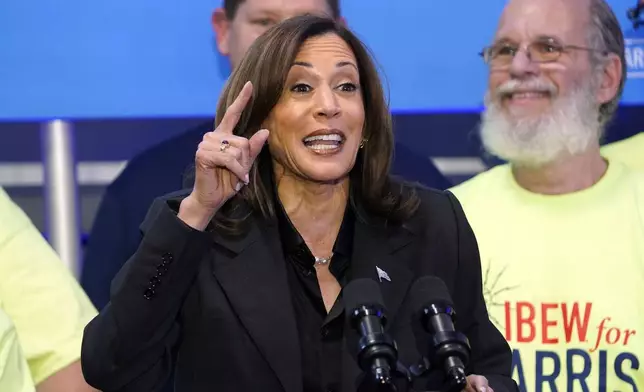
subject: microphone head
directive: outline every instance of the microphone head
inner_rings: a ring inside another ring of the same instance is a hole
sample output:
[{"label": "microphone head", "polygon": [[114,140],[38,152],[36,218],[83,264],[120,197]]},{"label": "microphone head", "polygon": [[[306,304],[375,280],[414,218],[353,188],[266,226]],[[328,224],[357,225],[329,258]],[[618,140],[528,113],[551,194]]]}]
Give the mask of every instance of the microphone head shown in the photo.
[{"label": "microphone head", "polygon": [[[397,348],[394,340],[383,331],[386,325],[385,308],[379,285],[373,279],[362,278],[351,281],[342,291],[342,298],[345,308],[346,319],[356,333],[347,333],[347,343],[351,353],[356,353],[355,359],[361,369],[369,374],[366,379],[375,382],[374,386],[390,384],[390,372],[395,368],[397,360]],[[367,390],[373,390],[367,386]]]},{"label": "microphone head", "polygon": [[431,306],[440,308],[444,308],[444,312],[453,315],[453,303],[446,285],[441,279],[433,276],[426,276],[418,279],[412,286],[410,296],[410,300],[411,304],[415,310],[424,313],[424,308]]},{"label": "microphone head", "polygon": [[374,280],[366,278],[362,278],[351,281],[342,291],[342,299],[345,306],[345,311],[346,317],[355,329],[360,319],[365,316],[375,316],[381,319],[382,325],[385,326],[387,322],[386,313],[386,309],[379,286]]},{"label": "microphone head", "polygon": [[372,305],[384,310],[385,308],[384,303],[380,289],[378,285],[374,280],[366,278],[362,278],[351,281],[342,291],[342,298],[345,308],[348,313],[364,305]]}]

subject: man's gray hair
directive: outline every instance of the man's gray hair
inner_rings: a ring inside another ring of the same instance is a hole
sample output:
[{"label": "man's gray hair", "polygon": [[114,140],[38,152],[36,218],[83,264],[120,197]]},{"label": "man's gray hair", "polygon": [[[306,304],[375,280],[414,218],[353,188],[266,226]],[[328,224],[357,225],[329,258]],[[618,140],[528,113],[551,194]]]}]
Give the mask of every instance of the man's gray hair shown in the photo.
[{"label": "man's gray hair", "polygon": [[622,67],[622,75],[618,91],[612,100],[601,105],[599,109],[599,120],[600,124],[605,125],[614,115],[618,107],[623,92],[627,74],[627,66],[625,56],[625,45],[623,33],[617,18],[611,8],[605,0],[590,0],[590,22],[588,38],[588,45],[598,51],[591,54],[591,60],[595,69],[602,69],[605,64],[605,53],[612,53],[616,55],[621,59]]}]

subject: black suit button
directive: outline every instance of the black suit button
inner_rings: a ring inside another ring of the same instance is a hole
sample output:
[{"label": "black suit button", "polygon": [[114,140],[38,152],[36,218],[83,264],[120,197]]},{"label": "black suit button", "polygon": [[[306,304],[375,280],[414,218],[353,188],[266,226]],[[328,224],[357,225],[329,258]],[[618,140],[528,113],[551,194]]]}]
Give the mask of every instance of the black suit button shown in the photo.
[{"label": "black suit button", "polygon": [[150,280],[150,287],[154,289],[155,288],[161,283],[161,281],[158,276],[153,276]]},{"label": "black suit button", "polygon": [[322,328],[321,333],[322,337],[324,338],[328,337],[329,333],[330,333],[329,328],[325,326],[325,327]]},{"label": "black suit button", "polygon": [[157,276],[159,277],[166,273],[168,270],[167,266],[162,264],[158,265],[157,264],[156,270],[157,268]]},{"label": "black suit button", "polygon": [[163,266],[164,265],[171,264],[173,260],[173,255],[170,253],[165,253],[162,257]]},{"label": "black suit button", "polygon": [[155,295],[155,290],[151,288],[149,288],[145,290],[144,294],[144,298],[148,300],[152,299]]},{"label": "black suit button", "polygon": [[334,387],[327,387],[326,390],[326,392],[337,392],[338,390],[338,388]]}]

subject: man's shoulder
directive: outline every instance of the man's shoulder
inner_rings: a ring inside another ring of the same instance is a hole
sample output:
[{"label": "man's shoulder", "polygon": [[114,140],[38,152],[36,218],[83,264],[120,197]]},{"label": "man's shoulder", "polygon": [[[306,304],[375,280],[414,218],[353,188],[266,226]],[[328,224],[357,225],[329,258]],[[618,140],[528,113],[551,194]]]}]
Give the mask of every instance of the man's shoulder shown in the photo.
[{"label": "man's shoulder", "polygon": [[0,363],[0,374],[4,374],[0,381],[0,390],[6,391],[23,392],[30,392],[35,391],[26,359],[19,341],[17,332],[12,320],[0,306],[0,352],[2,352],[4,361]]},{"label": "man's shoulder", "polygon": [[625,182],[629,187],[634,188],[638,190],[638,195],[640,198],[644,198],[644,170],[642,170],[619,160],[608,158],[609,165],[619,165],[621,169],[624,174]]},{"label": "man's shoulder", "polygon": [[3,224],[0,224],[0,247],[5,240],[9,238],[26,225],[30,224],[30,220],[23,211],[11,198],[1,186],[0,189],[0,220]]},{"label": "man's shoulder", "polygon": [[470,198],[470,196],[476,196],[480,199],[484,193],[498,191],[507,177],[510,170],[509,164],[503,164],[489,169],[449,189],[453,193],[461,200]]},{"label": "man's shoulder", "polygon": [[204,134],[209,131],[209,124],[202,124],[155,145],[140,153],[131,159],[123,170],[108,188],[110,192],[127,192],[133,189],[143,192],[147,189],[157,192],[161,191],[157,196],[179,189],[183,178],[193,161],[197,147]]},{"label": "man's shoulder", "polygon": [[15,210],[15,204],[7,193],[4,188],[0,187],[0,216],[3,222],[9,220],[11,220],[6,217],[13,215]]},{"label": "man's shoulder", "polygon": [[624,149],[628,149],[632,148],[636,146],[644,146],[644,132],[640,132],[640,133],[625,139],[615,142],[606,145],[602,147],[602,152],[611,152],[620,150]]},{"label": "man's shoulder", "polygon": [[606,145],[602,149],[602,155],[610,160],[615,160],[620,161],[632,168],[641,170],[644,169],[644,131],[638,134],[626,139]]}]

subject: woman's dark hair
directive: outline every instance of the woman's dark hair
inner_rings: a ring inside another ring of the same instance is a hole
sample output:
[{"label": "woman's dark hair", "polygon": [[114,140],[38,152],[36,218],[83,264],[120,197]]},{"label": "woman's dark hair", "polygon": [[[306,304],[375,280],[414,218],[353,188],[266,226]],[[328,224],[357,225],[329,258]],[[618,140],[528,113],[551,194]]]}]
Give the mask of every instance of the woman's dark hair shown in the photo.
[{"label": "woman's dark hair", "polygon": [[[335,34],[345,41],[352,50],[357,60],[361,89],[365,112],[364,138],[368,140],[364,147],[359,150],[355,165],[350,174],[351,188],[350,201],[354,208],[358,205],[367,212],[383,218],[390,222],[400,222],[410,217],[418,208],[419,199],[414,189],[393,181],[389,175],[393,155],[394,141],[391,117],[377,69],[368,51],[360,40],[342,24],[328,18],[309,15],[304,15],[289,19],[273,27],[255,41],[229,79],[218,103],[215,125],[219,125],[227,108],[233,103],[247,81],[251,81],[253,85],[253,95],[239,119],[233,134],[249,138],[258,131],[280,99],[290,69],[302,45],[307,39],[326,34]],[[270,178],[260,172],[266,173],[267,168],[272,168],[272,158],[267,148],[263,148],[250,172],[250,183],[240,191],[240,196],[266,218],[274,218],[276,202],[274,190]],[[233,206],[229,205],[214,219],[215,226],[231,234],[240,232],[244,217],[233,218],[225,211]]]}]

